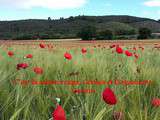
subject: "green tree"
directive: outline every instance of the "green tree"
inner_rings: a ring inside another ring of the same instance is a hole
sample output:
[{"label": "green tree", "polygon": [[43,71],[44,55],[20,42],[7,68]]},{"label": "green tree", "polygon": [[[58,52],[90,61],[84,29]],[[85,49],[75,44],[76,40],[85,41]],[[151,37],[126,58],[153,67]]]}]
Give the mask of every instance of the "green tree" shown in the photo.
[{"label": "green tree", "polygon": [[96,35],[96,39],[101,40],[112,40],[113,38],[113,34],[111,30],[104,30],[106,31],[101,31]]},{"label": "green tree", "polygon": [[135,29],[121,28],[120,28],[114,32],[116,33],[114,34],[119,35],[132,35],[136,34],[136,33]]},{"label": "green tree", "polygon": [[78,34],[78,38],[79,37],[83,40],[92,40],[95,36],[96,32],[96,28],[92,26],[86,26],[82,28]]},{"label": "green tree", "polygon": [[51,21],[51,17],[48,17],[48,21]]},{"label": "green tree", "polygon": [[139,31],[138,39],[147,39],[151,37],[151,30],[147,28],[140,28]]},{"label": "green tree", "polygon": [[72,17],[71,15],[68,19],[69,21],[73,21],[74,19],[73,15]]}]

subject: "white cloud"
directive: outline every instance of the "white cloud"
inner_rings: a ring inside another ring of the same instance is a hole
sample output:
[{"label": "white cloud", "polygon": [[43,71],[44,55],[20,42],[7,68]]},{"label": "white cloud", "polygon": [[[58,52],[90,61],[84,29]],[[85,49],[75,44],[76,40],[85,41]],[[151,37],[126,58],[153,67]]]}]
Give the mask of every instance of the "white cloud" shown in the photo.
[{"label": "white cloud", "polygon": [[160,0],[150,0],[146,2],[144,2],[144,5],[151,7],[160,7]]},{"label": "white cloud", "polygon": [[14,8],[27,9],[33,8],[35,7],[39,7],[51,9],[62,9],[77,8],[82,6],[88,1],[86,0],[13,0],[15,1],[11,0],[0,0],[0,7]]}]

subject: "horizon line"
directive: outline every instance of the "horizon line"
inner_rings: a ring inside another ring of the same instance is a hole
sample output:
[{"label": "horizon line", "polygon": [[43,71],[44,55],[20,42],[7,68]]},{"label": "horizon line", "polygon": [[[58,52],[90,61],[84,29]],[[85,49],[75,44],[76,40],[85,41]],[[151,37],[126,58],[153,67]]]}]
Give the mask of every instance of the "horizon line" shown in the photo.
[{"label": "horizon line", "polygon": [[123,14],[117,15],[118,14],[115,14],[111,15],[79,15],[73,16],[71,15],[66,17],[64,16],[58,18],[52,19],[51,15],[50,17],[49,15],[46,19],[44,18],[29,18],[15,19],[1,20],[0,21],[0,22],[9,21],[7,22],[12,21],[17,21],[30,20],[48,20],[49,16],[51,19],[52,20],[60,20],[60,18],[69,19],[67,18],[74,17],[82,16],[91,17],[98,17],[111,16],[124,16],[135,17],[140,18],[151,19],[157,21],[159,21],[160,19],[156,19],[147,17],[140,16],[128,15]]}]

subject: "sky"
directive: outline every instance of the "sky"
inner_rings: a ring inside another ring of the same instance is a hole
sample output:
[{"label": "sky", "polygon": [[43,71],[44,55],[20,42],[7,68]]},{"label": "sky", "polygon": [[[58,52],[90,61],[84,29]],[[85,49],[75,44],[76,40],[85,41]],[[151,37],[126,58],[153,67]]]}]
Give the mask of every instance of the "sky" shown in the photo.
[{"label": "sky", "polygon": [[0,20],[11,20],[32,19],[46,19],[51,16],[51,19],[58,19],[62,17],[66,18],[70,16],[87,15],[93,16],[93,15],[97,16],[108,15],[128,15],[140,17],[145,17],[155,19],[157,20],[160,19],[160,0],[0,0]]}]

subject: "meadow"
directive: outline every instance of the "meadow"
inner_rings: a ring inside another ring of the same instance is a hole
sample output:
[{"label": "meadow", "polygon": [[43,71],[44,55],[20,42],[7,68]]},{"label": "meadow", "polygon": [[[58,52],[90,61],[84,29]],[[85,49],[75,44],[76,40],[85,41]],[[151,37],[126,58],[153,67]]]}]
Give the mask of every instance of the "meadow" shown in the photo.
[{"label": "meadow", "polygon": [[[38,41],[1,41],[0,44],[0,114],[0,120],[52,120],[52,113],[56,107],[56,98],[60,98],[62,106],[66,114],[67,120],[160,120],[160,104],[158,100],[160,97],[160,40],[132,41],[83,41],[60,41],[62,42],[54,41]],[[102,97],[102,92],[107,87],[111,88],[116,96],[117,100],[116,104],[112,105],[106,103]],[[114,80],[121,81],[144,81],[146,80],[151,81],[147,84],[114,84]],[[70,81],[84,82],[88,81],[101,82],[97,84],[74,84]],[[69,84],[49,84],[52,81],[68,81]],[[38,82],[48,81],[49,83],[40,84],[36,84],[36,80]],[[102,81],[108,82],[113,80],[113,84],[103,84]],[[117,47],[121,48],[123,52],[118,54]],[[156,104],[152,101],[157,99]]]}]

